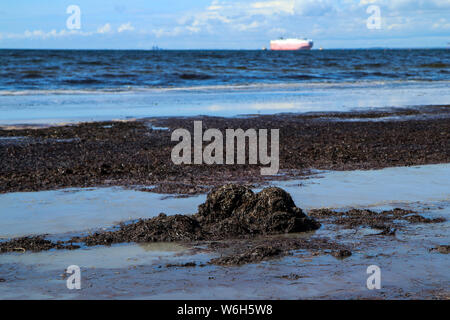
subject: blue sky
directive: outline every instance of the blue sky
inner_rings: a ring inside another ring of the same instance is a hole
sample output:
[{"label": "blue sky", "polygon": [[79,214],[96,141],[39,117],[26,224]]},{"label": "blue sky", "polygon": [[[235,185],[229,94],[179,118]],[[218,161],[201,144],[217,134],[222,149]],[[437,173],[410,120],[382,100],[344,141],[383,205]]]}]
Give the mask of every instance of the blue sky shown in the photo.
[{"label": "blue sky", "polygon": [[[62,48],[149,49],[154,45],[168,49],[258,49],[269,45],[269,40],[281,37],[306,37],[314,40],[316,48],[419,47],[450,47],[450,0],[263,0],[126,0],[72,0],[68,1],[52,0],[6,0],[0,2],[0,48]],[[65,12],[70,4],[80,7],[80,29],[69,30],[66,23],[70,15]],[[379,29],[368,29],[366,20],[372,15],[367,12],[368,7],[374,5],[380,9],[381,23]]]}]

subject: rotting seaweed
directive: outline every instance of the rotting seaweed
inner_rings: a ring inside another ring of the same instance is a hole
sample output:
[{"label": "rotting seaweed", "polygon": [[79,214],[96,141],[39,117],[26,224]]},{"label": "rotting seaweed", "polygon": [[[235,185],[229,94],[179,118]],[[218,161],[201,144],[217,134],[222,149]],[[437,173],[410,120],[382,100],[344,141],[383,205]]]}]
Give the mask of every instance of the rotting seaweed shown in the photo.
[{"label": "rotting seaweed", "polygon": [[[280,175],[271,179],[297,179],[308,174],[310,169],[329,170],[352,170],[443,163],[450,162],[449,106],[426,106],[418,108],[385,110],[381,111],[276,115],[264,115],[252,117],[223,118],[215,117],[175,117],[134,121],[115,121],[84,123],[46,128],[9,130],[0,128],[0,136],[4,138],[20,138],[15,140],[3,140],[0,144],[0,193],[8,192],[48,190],[67,187],[85,187],[118,185],[123,186],[152,185],[156,188],[143,190],[154,192],[191,195],[206,192],[225,183],[254,184],[265,184],[268,177],[259,175],[260,165],[175,165],[171,160],[171,151],[175,144],[171,139],[171,132],[177,128],[192,130],[192,120],[202,120],[204,129],[215,128],[223,132],[228,128],[263,128],[280,130]],[[401,120],[367,121],[376,118],[415,116]],[[167,127],[169,130],[153,130],[151,126]],[[363,119],[365,121],[341,121],[353,118]]]}]

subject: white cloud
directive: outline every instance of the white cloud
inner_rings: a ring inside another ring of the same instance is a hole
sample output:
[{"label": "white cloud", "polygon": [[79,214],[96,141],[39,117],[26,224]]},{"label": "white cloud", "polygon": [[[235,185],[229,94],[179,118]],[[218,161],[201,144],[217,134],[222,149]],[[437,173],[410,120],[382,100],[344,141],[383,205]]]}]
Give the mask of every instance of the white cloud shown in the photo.
[{"label": "white cloud", "polygon": [[444,18],[442,18],[433,24],[432,28],[436,30],[445,30],[450,29],[450,21],[448,21]]},{"label": "white cloud", "polygon": [[157,38],[171,36],[176,36],[182,34],[184,31],[185,30],[181,27],[176,27],[174,28],[169,29],[163,28],[153,29],[151,33],[155,35]]},{"label": "white cloud", "polygon": [[[249,2],[239,1],[235,2],[214,0],[203,10],[188,13],[178,19],[178,25],[172,27],[158,28],[154,29],[153,33],[158,36],[177,36],[181,34],[190,34],[203,32],[210,33],[222,32],[224,28],[230,28],[231,30],[253,32],[264,26],[268,26],[275,20],[284,16],[293,16],[297,15],[302,16],[319,16],[335,10],[337,0],[258,0]],[[271,29],[282,27],[282,21],[279,25],[270,27],[267,32]]]},{"label": "white cloud", "polygon": [[14,33],[2,34],[3,38],[8,39],[40,39],[57,38],[76,35],[81,36],[88,36],[94,34],[91,32],[83,32],[79,30],[69,30],[63,29],[59,31],[53,29],[52,31],[46,32],[42,30],[27,30],[22,33]]},{"label": "white cloud", "polygon": [[106,23],[106,24],[102,26],[97,29],[97,33],[102,34],[108,33],[111,32],[111,25],[108,23]]},{"label": "white cloud", "polygon": [[117,30],[120,33],[126,31],[133,31],[135,29],[131,24],[130,22],[126,23],[125,23],[119,26]]},{"label": "white cloud", "polygon": [[[97,34],[103,34],[108,33],[112,31],[111,25],[108,23],[98,28],[96,32],[87,32],[80,30],[72,30],[62,29],[58,32],[55,28],[50,31],[44,31],[39,29],[35,30],[27,30],[22,33],[8,33],[0,34],[0,37],[3,37],[5,39],[40,39],[59,38],[71,36],[91,36]],[[131,27],[125,25],[125,28]],[[126,30],[131,30],[130,28]],[[123,27],[124,25],[120,26]]]},{"label": "white cloud", "polygon": [[261,23],[257,22],[258,21],[254,21],[248,24],[239,24],[234,27],[241,31],[245,31],[253,29],[255,29],[261,26]]},{"label": "white cloud", "polygon": [[408,11],[427,10],[438,10],[448,8],[450,8],[450,0],[360,0],[359,6],[366,6],[370,4],[378,5],[386,9],[400,13],[404,13]]},{"label": "white cloud", "polygon": [[280,13],[295,14],[295,0],[279,0],[277,1],[264,1],[254,2],[250,4],[250,12],[266,15]]},{"label": "white cloud", "polygon": [[[440,14],[444,8],[450,8],[450,0],[313,0],[255,0],[247,2],[243,1],[214,0],[203,10],[187,14],[178,20],[178,26],[165,28],[160,34],[177,36],[183,34],[188,34],[204,32],[214,34],[221,34],[225,28],[241,32],[263,32],[268,36],[277,31],[282,35],[297,34],[304,30],[298,30],[299,25],[308,19],[315,19],[313,28],[308,24],[306,32],[319,36],[353,33],[362,35],[366,30],[366,22],[368,15],[365,9],[370,5],[380,5],[383,23],[382,32],[398,31],[413,32],[416,27],[421,31],[442,28],[447,28],[447,23],[438,22],[423,17],[423,11]],[[298,17],[300,23],[294,21]]]},{"label": "white cloud", "polygon": [[220,4],[218,0],[214,0],[211,4],[207,9],[208,10],[219,10],[223,8]]}]

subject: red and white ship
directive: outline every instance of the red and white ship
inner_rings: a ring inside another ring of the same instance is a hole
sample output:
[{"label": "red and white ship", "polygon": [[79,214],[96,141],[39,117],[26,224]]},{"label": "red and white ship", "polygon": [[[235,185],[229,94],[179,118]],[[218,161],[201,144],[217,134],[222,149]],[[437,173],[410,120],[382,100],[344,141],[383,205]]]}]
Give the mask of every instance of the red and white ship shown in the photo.
[{"label": "red and white ship", "polygon": [[310,50],[313,46],[313,41],[309,39],[297,39],[295,38],[283,39],[282,38],[278,40],[271,40],[270,43],[270,49],[273,50]]}]

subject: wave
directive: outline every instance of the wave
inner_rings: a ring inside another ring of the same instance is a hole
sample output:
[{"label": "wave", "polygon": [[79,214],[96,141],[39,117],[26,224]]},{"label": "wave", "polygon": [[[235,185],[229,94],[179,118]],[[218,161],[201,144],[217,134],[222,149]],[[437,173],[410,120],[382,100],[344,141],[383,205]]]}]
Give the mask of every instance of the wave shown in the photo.
[{"label": "wave", "polygon": [[367,64],[358,64],[354,66],[354,69],[357,70],[364,70],[370,68],[380,68],[384,66],[383,64],[379,63],[369,63]]},{"label": "wave", "polygon": [[37,71],[24,71],[23,73],[22,71],[21,79],[37,79],[44,78],[44,76],[41,72]]},{"label": "wave", "polygon": [[61,82],[68,84],[76,85],[87,84],[100,84],[104,83],[103,81],[96,79],[90,78],[87,78],[83,79],[70,79],[64,80]]},{"label": "wave", "polygon": [[295,74],[291,75],[288,75],[283,78],[289,79],[300,80],[304,80],[321,79],[327,79],[327,77],[322,76],[318,76],[303,74]]},{"label": "wave", "polygon": [[194,73],[183,73],[178,75],[179,78],[185,80],[206,80],[214,78],[211,75]]},{"label": "wave", "polygon": [[75,63],[79,65],[94,66],[110,66],[111,64],[107,62],[103,61],[78,61]]},{"label": "wave", "polygon": [[73,95],[106,94],[153,93],[176,92],[207,92],[211,93],[218,92],[256,90],[301,90],[311,88],[315,89],[346,88],[360,88],[365,87],[369,88],[385,86],[418,85],[428,85],[433,84],[437,86],[446,86],[450,85],[450,80],[442,80],[417,79],[413,80],[369,80],[341,82],[312,82],[290,83],[264,83],[242,84],[207,85],[191,86],[155,87],[141,86],[142,87],[130,86],[103,88],[75,89],[70,88],[48,89],[7,90],[0,90],[0,96],[15,96],[38,95]]},{"label": "wave", "polygon": [[99,75],[100,78],[111,79],[115,79],[132,78],[137,78],[137,76],[136,74],[118,73],[105,73]]},{"label": "wave", "polygon": [[427,64],[422,64],[418,66],[421,68],[449,68],[450,66],[450,64],[440,63],[431,63]]}]

